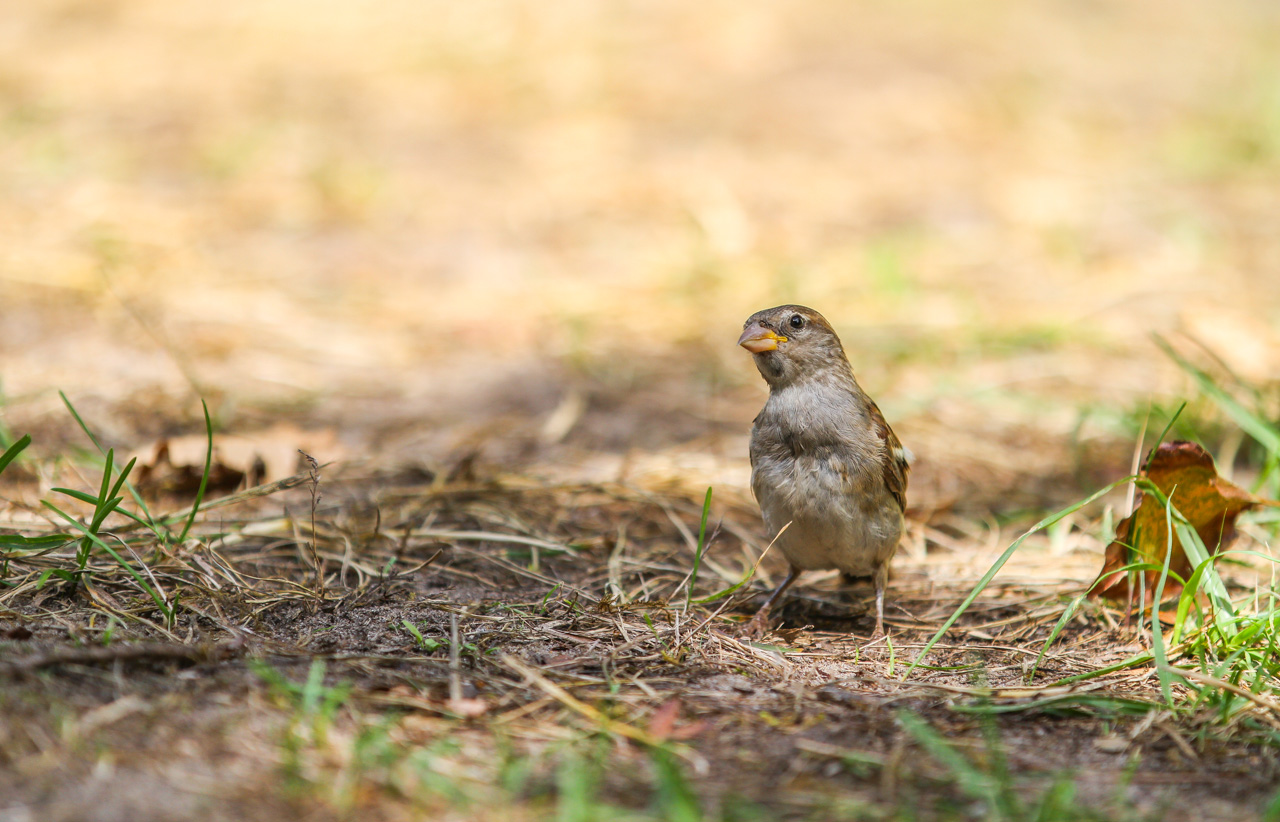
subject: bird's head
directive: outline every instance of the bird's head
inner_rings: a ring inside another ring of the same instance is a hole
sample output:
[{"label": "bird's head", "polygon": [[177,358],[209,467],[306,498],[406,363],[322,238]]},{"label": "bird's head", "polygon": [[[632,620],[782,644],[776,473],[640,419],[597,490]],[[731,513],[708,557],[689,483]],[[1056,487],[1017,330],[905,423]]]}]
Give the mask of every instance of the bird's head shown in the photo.
[{"label": "bird's head", "polygon": [[794,383],[799,378],[827,373],[832,368],[848,372],[848,362],[837,334],[824,317],[813,309],[797,305],[784,305],[757,312],[747,319],[738,344],[752,353],[758,369],[772,388]]}]

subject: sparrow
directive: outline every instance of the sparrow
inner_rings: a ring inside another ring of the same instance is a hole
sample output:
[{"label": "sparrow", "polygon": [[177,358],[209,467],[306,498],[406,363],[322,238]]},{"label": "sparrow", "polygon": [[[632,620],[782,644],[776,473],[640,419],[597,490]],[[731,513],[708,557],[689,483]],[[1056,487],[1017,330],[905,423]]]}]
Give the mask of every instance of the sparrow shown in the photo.
[{"label": "sparrow", "polygon": [[767,630],[769,610],[803,570],[838,569],[845,578],[871,576],[876,590],[875,638],[883,635],[883,604],[889,566],[903,531],[910,457],[872,399],[859,387],[840,340],[828,321],[815,310],[800,305],[785,305],[756,312],[746,321],[738,343],[751,354],[771,393],[753,425],[750,443],[753,491],[770,537],[789,562],[789,572],[751,620],[746,632],[759,637]]}]

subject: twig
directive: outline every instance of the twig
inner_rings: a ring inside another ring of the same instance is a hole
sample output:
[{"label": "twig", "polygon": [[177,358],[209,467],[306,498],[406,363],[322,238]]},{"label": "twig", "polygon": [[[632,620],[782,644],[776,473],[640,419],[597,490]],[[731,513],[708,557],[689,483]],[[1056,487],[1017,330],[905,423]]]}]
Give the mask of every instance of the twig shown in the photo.
[{"label": "twig", "polygon": [[238,654],[246,647],[242,638],[214,645],[193,645],[146,643],[98,648],[90,647],[60,649],[14,661],[0,662],[0,670],[20,674],[65,664],[93,664],[161,660],[179,660],[197,663],[221,660]]},{"label": "twig", "polygon": [[1165,670],[1189,680],[1225,690],[1252,702],[1256,705],[1280,716],[1280,704],[1270,699],[1228,682],[1190,669],[1186,669],[1174,666],[1166,666]]},{"label": "twig", "polygon": [[462,696],[458,616],[457,612],[450,612],[450,673],[449,677],[450,699],[453,703],[461,700]]},{"label": "twig", "polygon": [[316,512],[320,498],[319,490],[320,476],[320,466],[317,460],[299,448],[298,452],[305,459],[308,465],[309,485],[311,500],[310,508],[311,518],[311,539],[307,542],[316,576],[315,581],[315,589],[317,596],[322,595],[324,586],[324,578],[321,559],[316,544]]},{"label": "twig", "polygon": [[569,546],[532,537],[481,531],[454,531],[438,529],[420,529],[407,532],[408,536],[444,541],[475,541],[518,544],[562,553],[577,554],[577,550]]},{"label": "twig", "polygon": [[647,746],[660,746],[661,742],[647,733],[635,727],[609,718],[596,709],[582,702],[560,687],[551,682],[539,671],[513,655],[504,654],[499,658],[502,663],[519,674],[546,694],[574,712],[599,724],[607,730]]}]

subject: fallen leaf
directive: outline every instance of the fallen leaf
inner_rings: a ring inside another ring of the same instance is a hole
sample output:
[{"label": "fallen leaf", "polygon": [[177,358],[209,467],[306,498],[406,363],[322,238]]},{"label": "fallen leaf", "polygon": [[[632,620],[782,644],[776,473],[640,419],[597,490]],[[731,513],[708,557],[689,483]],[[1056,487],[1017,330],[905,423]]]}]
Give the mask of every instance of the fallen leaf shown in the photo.
[{"label": "fallen leaf", "polygon": [[[1145,469],[1139,474],[1150,480],[1194,528],[1211,553],[1215,553],[1234,539],[1236,519],[1240,513],[1260,505],[1279,506],[1276,502],[1261,498],[1219,477],[1212,458],[1199,444],[1183,441],[1161,443],[1148,458]],[[1164,592],[1166,597],[1176,595],[1182,588],[1173,575],[1185,580],[1194,570],[1175,531],[1170,544],[1165,507],[1154,495],[1140,492],[1134,511],[1117,525],[1115,540],[1106,549],[1102,571],[1090,590],[1090,597],[1127,601],[1131,598],[1130,573],[1116,573],[1120,569],[1137,561],[1163,567],[1171,544],[1172,550]],[[1148,602],[1152,598],[1161,572],[1147,569],[1145,587]]]},{"label": "fallen leaf", "polygon": [[654,713],[649,722],[648,733],[657,741],[684,741],[693,738],[709,728],[709,722],[702,720],[676,727],[676,723],[681,711],[681,701],[677,698],[672,698],[659,707]]},{"label": "fallen leaf", "polygon": [[648,728],[649,734],[656,739],[663,740],[670,738],[675,727],[675,722],[679,715],[681,704],[679,699],[674,698],[667,701],[656,710],[650,720]]},{"label": "fallen leaf", "polygon": [[[268,429],[245,435],[217,434],[214,438],[213,456],[206,491],[206,498],[214,498],[240,489],[277,481],[298,472],[298,449],[321,455],[323,463],[345,456],[332,429],[304,430],[290,424],[278,424]],[[165,438],[154,444],[148,452],[135,454],[139,464],[134,479],[140,490],[151,496],[193,497],[199,489],[208,447],[208,439],[203,434]]]},{"label": "fallen leaf", "polygon": [[[175,463],[171,456],[171,442],[167,438],[157,443],[150,461],[140,465],[136,477],[136,484],[141,491],[149,496],[166,496],[191,497],[198,492],[203,476],[203,463]],[[205,494],[216,496],[232,492],[241,486],[246,480],[246,472],[232,467],[223,462],[216,452],[210,464]],[[249,468],[249,486],[259,484],[251,478],[256,473],[259,477],[263,471],[256,470],[260,462]]]}]

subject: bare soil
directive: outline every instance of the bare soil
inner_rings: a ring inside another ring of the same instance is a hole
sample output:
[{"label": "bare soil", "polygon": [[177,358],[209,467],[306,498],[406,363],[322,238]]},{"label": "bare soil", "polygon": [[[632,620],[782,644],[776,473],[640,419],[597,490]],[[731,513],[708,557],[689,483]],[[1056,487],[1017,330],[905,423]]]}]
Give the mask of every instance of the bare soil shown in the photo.
[{"label": "bare soil", "polygon": [[[687,496],[610,486],[550,484],[505,476],[412,485],[366,475],[322,481],[326,496],[361,495],[361,502],[323,502],[316,515],[327,579],[323,592],[311,592],[312,573],[286,522],[267,520],[265,508],[306,513],[310,497],[296,490],[259,504],[259,527],[229,527],[238,540],[188,543],[150,566],[162,580],[187,579],[176,624],[162,631],[153,605],[105,568],[91,587],[53,586],[6,595],[3,707],[5,811],[12,819],[403,818],[430,808],[448,818],[541,818],[555,807],[560,769],[599,767],[596,801],[642,810],[655,804],[650,745],[672,749],[710,818],[826,818],[830,815],[983,818],[993,809],[966,791],[902,724],[902,714],[921,718],[978,764],[1001,757],[1018,795],[1033,805],[1057,779],[1073,783],[1078,803],[1110,818],[1240,819],[1258,815],[1275,790],[1276,766],[1267,749],[1225,737],[1196,739],[1157,712],[1130,716],[1076,697],[1104,694],[1158,700],[1152,671],[1145,667],[1058,689],[1044,686],[1133,655],[1142,645],[1094,607],[1071,622],[1029,683],[1025,677],[1076,584],[1003,577],[983,594],[919,669],[904,670],[932,632],[959,603],[981,569],[938,546],[896,562],[889,617],[891,643],[870,641],[869,590],[841,590],[832,575],[813,575],[780,610],[778,630],[763,645],[744,642],[735,628],[756,595],[685,610],[679,585],[692,566],[692,550],[679,526],[696,530],[699,505]],[[715,505],[709,561],[739,576],[759,528],[749,507]],[[324,687],[344,689],[342,701],[317,731],[300,691],[290,696],[279,682],[306,683],[320,659]],[[414,531],[531,535],[572,549],[559,552],[488,540],[415,538]],[[420,751],[436,751],[432,769],[454,786],[448,792],[406,764]],[[526,762],[523,780],[502,793],[502,757]],[[707,596],[729,584],[704,563],[694,596]],[[377,533],[352,525],[373,500],[384,513]],[[375,728],[390,754],[380,759],[360,746]],[[448,651],[454,619],[461,650],[455,662]],[[1042,562],[1050,550],[1043,545],[1028,554]],[[403,626],[416,625],[428,648]]]}]

